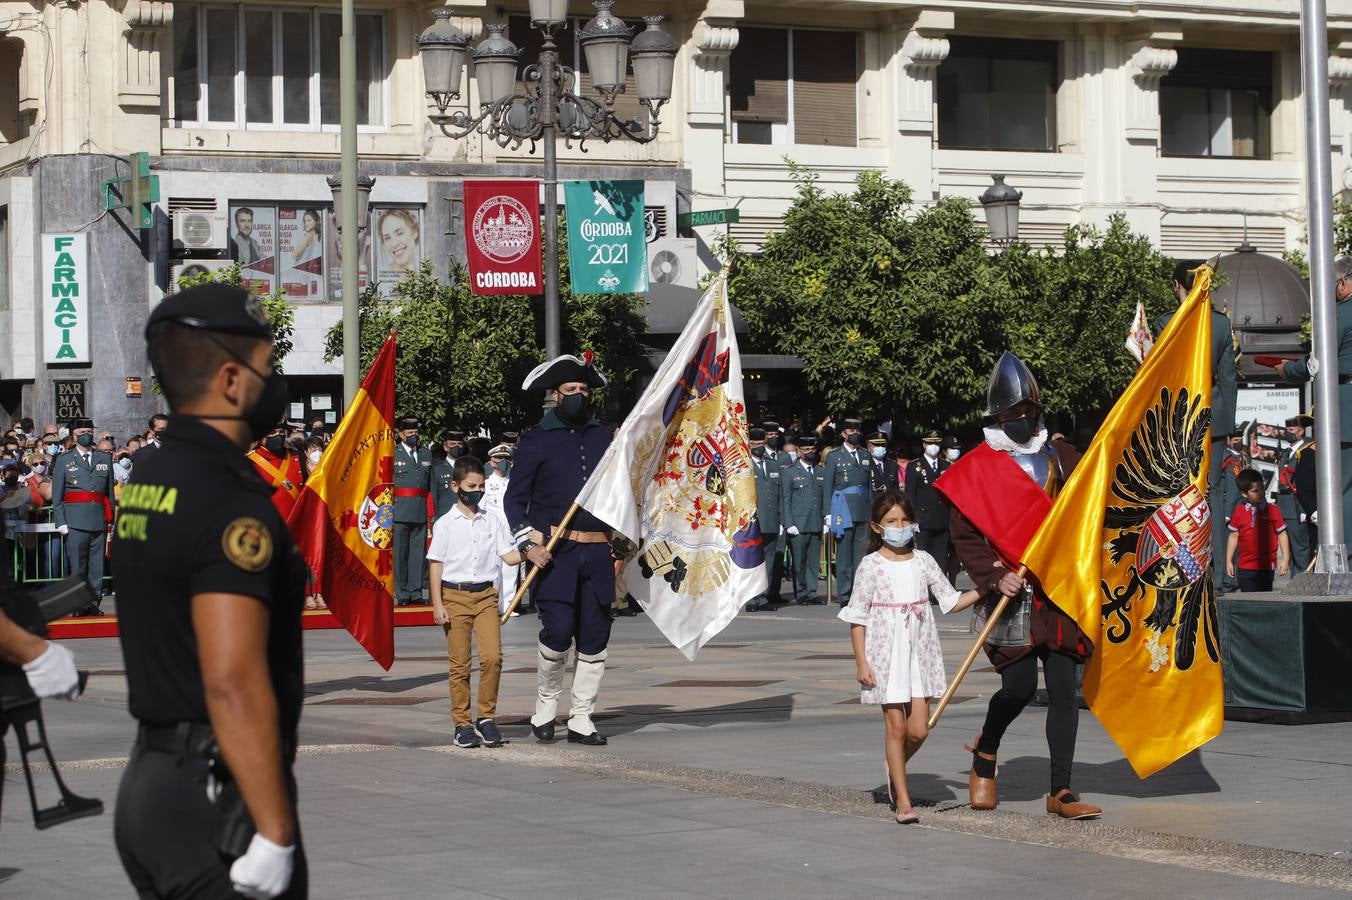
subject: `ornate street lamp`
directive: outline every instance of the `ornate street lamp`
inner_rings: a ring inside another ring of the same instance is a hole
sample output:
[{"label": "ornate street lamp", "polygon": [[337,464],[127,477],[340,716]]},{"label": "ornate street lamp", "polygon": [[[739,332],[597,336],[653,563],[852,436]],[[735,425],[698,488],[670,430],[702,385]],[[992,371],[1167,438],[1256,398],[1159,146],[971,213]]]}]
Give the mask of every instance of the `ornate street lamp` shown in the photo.
[{"label": "ornate street lamp", "polygon": [[985,212],[990,238],[994,243],[1004,246],[1018,239],[1019,207],[1022,193],[1007,185],[1004,180],[1005,175],[992,175],[994,183],[979,198]]},{"label": "ornate street lamp", "polygon": [[[542,143],[544,155],[545,344],[549,358],[561,354],[561,311],[558,294],[557,193],[556,139],[561,135],[568,146],[597,138],[604,142],[622,138],[645,144],[657,138],[660,109],[671,97],[677,43],[659,27],[661,17],[645,17],[646,28],[633,38],[629,27],[611,13],[612,0],[597,0],[597,14],[578,31],[593,87],[600,99],[579,93],[577,72],[561,63],[553,33],[567,25],[567,0],[529,0],[529,16],[544,38],[538,61],[518,70],[520,51],[505,35],[505,25],[487,25],[488,35],[470,52],[479,99],[477,115],[463,111],[447,112],[450,103],[459,97],[466,38],[449,22],[450,10],[442,7],[434,12],[438,21],[418,38],[428,95],[439,111],[430,117],[446,136],[457,139],[479,132],[503,147],[517,148],[529,141],[531,153]],[[648,109],[647,120],[618,118],[613,111],[615,97],[626,90],[625,74],[631,63],[640,102]]]},{"label": "ornate street lamp", "polygon": [[[359,175],[356,182],[356,196],[357,228],[359,233],[367,228],[369,209],[369,198],[375,182],[375,177]],[[343,197],[343,189],[341,175],[327,177],[327,183],[331,190],[338,229],[341,233],[341,216],[337,215],[338,211],[342,209]]]}]

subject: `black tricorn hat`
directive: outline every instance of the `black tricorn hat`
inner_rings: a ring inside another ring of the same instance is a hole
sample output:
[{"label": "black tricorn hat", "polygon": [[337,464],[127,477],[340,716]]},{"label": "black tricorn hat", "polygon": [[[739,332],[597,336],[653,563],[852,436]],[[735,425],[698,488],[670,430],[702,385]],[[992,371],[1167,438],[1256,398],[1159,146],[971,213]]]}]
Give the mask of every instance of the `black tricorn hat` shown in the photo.
[{"label": "black tricorn hat", "polygon": [[415,417],[408,416],[399,418],[396,423],[396,430],[418,429],[421,427],[419,419]]},{"label": "black tricorn hat", "polygon": [[766,432],[763,428],[757,427],[753,427],[748,430],[748,438],[751,440],[755,440],[762,441],[766,439]]},{"label": "black tricorn hat", "polygon": [[95,427],[93,421],[88,418],[80,418],[72,420],[70,427],[72,431],[76,429],[92,429]]},{"label": "black tricorn hat", "polygon": [[591,351],[585,351],[582,358],[568,354],[561,355],[550,361],[541,364],[531,371],[522,384],[522,390],[529,392],[554,389],[565,383],[580,382],[594,388],[603,387],[607,384],[605,377],[595,368]]}]

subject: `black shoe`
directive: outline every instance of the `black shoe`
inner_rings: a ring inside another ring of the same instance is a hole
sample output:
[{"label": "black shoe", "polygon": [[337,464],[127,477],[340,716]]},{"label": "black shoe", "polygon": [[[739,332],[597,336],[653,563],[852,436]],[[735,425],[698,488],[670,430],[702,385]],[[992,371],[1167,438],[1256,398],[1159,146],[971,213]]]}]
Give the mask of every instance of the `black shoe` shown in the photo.
[{"label": "black shoe", "polygon": [[594,732],[590,734],[584,735],[574,731],[570,728],[567,733],[567,741],[570,743],[577,743],[592,746],[597,746],[606,745],[608,742],[606,738],[598,732]]},{"label": "black shoe", "polygon": [[504,742],[501,732],[492,718],[481,718],[475,724],[475,728],[482,739],[483,745],[490,748],[501,746]]},{"label": "black shoe", "polygon": [[87,605],[75,614],[80,617],[86,617],[101,616],[102,612],[98,604],[92,603]]},{"label": "black shoe", "polygon": [[745,608],[745,612],[769,611],[770,607],[768,603],[763,602],[758,604],[748,604]]},{"label": "black shoe", "polygon": [[465,748],[477,748],[481,746],[481,740],[473,725],[462,725],[455,728],[455,733],[453,742],[456,747]]},{"label": "black shoe", "polygon": [[555,723],[551,721],[541,725],[532,725],[532,732],[538,741],[543,742],[552,742],[555,738]]}]

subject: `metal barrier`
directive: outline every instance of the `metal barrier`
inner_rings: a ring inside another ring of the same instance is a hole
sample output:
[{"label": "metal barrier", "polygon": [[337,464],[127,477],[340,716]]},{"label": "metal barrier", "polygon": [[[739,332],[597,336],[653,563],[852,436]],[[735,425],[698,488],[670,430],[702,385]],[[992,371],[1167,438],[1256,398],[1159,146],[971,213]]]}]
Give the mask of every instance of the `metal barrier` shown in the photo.
[{"label": "metal barrier", "polygon": [[[53,508],[48,506],[33,510],[29,515],[29,521],[15,524],[12,557],[9,561],[0,560],[0,565],[9,565],[9,574],[13,581],[21,584],[38,585],[61,581],[70,574],[63,536],[58,531],[53,519]],[[111,585],[111,567],[106,563],[104,581],[105,591]]]}]

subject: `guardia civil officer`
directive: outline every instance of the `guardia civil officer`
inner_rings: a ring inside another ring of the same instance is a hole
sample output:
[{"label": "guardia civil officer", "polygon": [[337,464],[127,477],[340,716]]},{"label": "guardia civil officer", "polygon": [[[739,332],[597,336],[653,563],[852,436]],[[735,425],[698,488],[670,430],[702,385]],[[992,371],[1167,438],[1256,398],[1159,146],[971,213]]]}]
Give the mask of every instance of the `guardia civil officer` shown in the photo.
[{"label": "guardia civil officer", "polygon": [[555,720],[569,650],[576,645],[576,666],[572,686],[572,704],[567,727],[569,742],[600,746],[608,740],[597,731],[591,717],[605,669],[615,590],[615,575],[607,525],[582,509],[574,515],[551,554],[543,546],[558,526],[612,441],[613,429],[592,417],[589,393],[607,382],[591,363],[589,352],[584,359],[564,354],[533,369],[522,388],[533,397],[548,389],[555,404],[536,426],[521,433],[502,506],[519,548],[533,565],[543,568],[532,589],[540,621],[537,667],[538,695],[531,722],[534,735],[542,742],[554,740]]},{"label": "guardia civil officer", "polygon": [[898,483],[897,476],[897,463],[888,457],[887,448],[888,436],[878,430],[868,440],[871,471],[871,484],[872,494],[876,497],[890,488],[894,490]]},{"label": "guardia civil officer", "polygon": [[433,463],[430,478],[434,522],[439,519],[457,504],[457,493],[452,487],[454,466],[456,458],[449,455],[443,455]]},{"label": "guardia civil officer", "polygon": [[777,602],[783,574],[783,562],[785,529],[782,522],[784,495],[782,476],[783,467],[778,460],[770,457],[766,445],[768,430],[762,426],[749,429],[748,440],[757,493],[757,515],[762,538],[768,582],[767,591],[749,600],[746,611],[769,610],[772,597]]},{"label": "guardia civil officer", "polygon": [[400,607],[422,603],[423,572],[427,541],[432,462],[431,452],[420,445],[419,434],[420,422],[414,417],[404,417],[396,423],[399,440],[394,450],[394,533],[393,537],[395,598]]},{"label": "guardia civil officer", "polygon": [[53,518],[58,532],[63,536],[69,573],[86,579],[97,599],[82,611],[81,615],[98,615],[102,593],[107,527],[112,520],[114,488],[113,461],[111,454],[94,448],[93,422],[88,418],[74,420],[72,430],[74,446],[57,457],[53,464],[52,479]]},{"label": "guardia civil officer", "polygon": [[835,570],[839,589],[838,602],[842,607],[847,604],[852,589],[855,570],[867,551],[872,481],[870,460],[862,451],[863,437],[861,419],[846,418],[841,421],[842,446],[828,455],[823,465],[822,503],[823,517],[822,533],[831,532],[836,537]]},{"label": "guardia civil officer", "polygon": [[1309,566],[1315,548],[1311,546],[1307,514],[1297,495],[1296,473],[1302,457],[1311,449],[1313,442],[1310,432],[1314,424],[1312,417],[1305,415],[1299,415],[1286,420],[1285,429],[1290,443],[1281,450],[1278,460],[1278,472],[1279,480],[1276,502],[1286,524],[1291,548],[1292,573],[1302,572]]},{"label": "guardia civil officer", "polygon": [[817,527],[822,517],[821,493],[822,477],[816,438],[811,436],[797,437],[798,457],[782,471],[783,499],[782,518],[791,553],[795,601],[803,605],[818,603],[818,576],[821,558],[821,538]]},{"label": "guardia civil officer", "polygon": [[941,568],[946,570],[949,555],[950,539],[949,529],[950,511],[933,484],[952,464],[941,456],[943,439],[938,431],[931,430],[922,437],[922,455],[910,463],[905,492],[915,514],[917,527],[915,547],[932,555]]},{"label": "guardia civil officer", "polygon": [[271,365],[272,333],[259,301],[241,288],[210,283],[166,298],[151,314],[146,331],[149,359],[173,414],[159,451],[124,486],[114,540],[119,582],[119,627],[132,714],[139,725],[117,801],[114,837],[124,868],[140,897],[306,897],[307,871],[296,815],[296,787],[292,772],[303,693],[300,621],[307,570],[271,498],[271,492],[243,451],[281,420],[288,401],[287,382]]}]

